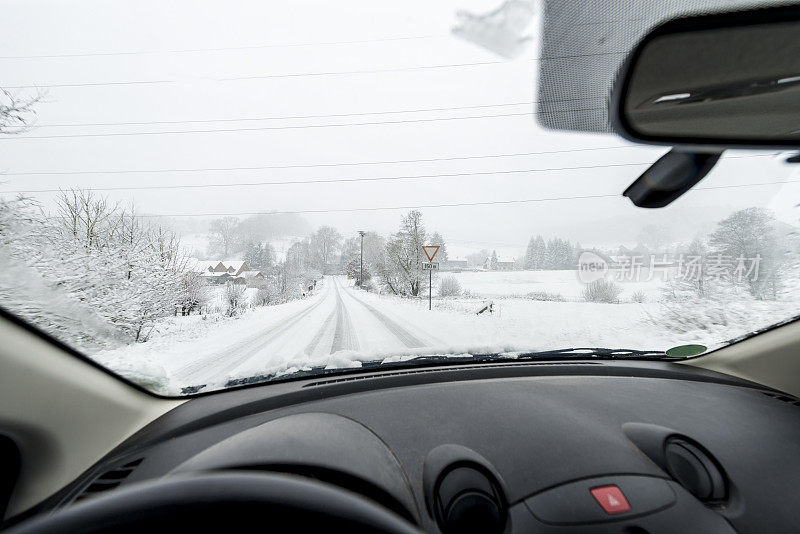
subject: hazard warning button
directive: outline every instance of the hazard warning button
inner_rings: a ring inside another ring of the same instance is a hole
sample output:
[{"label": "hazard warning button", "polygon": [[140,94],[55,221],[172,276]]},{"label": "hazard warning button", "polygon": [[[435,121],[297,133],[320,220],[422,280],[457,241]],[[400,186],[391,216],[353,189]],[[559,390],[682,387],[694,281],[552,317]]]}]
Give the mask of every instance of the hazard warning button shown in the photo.
[{"label": "hazard warning button", "polygon": [[631,510],[630,505],[620,489],[615,485],[609,485],[590,489],[591,494],[607,514],[616,514],[626,512]]}]

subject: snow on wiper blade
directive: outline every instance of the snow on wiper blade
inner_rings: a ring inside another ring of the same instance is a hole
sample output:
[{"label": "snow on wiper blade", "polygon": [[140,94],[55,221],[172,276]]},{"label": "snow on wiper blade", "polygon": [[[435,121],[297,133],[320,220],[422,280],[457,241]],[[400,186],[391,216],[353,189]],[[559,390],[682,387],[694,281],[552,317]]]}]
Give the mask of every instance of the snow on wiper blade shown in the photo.
[{"label": "snow on wiper blade", "polygon": [[[370,372],[384,370],[405,369],[430,365],[453,365],[534,360],[627,359],[662,360],[683,359],[671,357],[662,351],[652,351],[632,349],[588,348],[566,348],[542,351],[518,352],[439,354],[415,356],[398,360],[390,359],[363,361],[360,366],[346,367],[311,367],[273,374],[266,374],[230,379],[225,383],[225,388],[261,383],[334,375]],[[186,395],[201,392],[207,385],[183,387],[182,394]]]},{"label": "snow on wiper blade", "polygon": [[652,350],[595,348],[567,348],[553,350],[517,353],[517,359],[560,359],[564,358],[579,359],[654,359],[658,360],[665,359],[673,359],[663,351]]}]

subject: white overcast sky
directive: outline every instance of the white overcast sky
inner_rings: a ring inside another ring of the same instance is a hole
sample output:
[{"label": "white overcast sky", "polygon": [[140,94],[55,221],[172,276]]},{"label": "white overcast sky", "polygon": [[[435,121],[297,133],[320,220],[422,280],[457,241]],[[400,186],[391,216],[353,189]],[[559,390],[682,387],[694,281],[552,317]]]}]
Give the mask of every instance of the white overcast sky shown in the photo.
[{"label": "white overcast sky", "polygon": [[[451,35],[458,9],[478,13],[495,8],[498,2],[455,0],[386,2],[364,1],[110,1],[17,0],[0,2],[0,87],[167,79],[170,83],[48,88],[47,101],[39,106],[38,127],[17,138],[0,138],[0,171],[6,172],[0,191],[76,186],[100,187],[349,178],[500,171],[654,161],[664,149],[631,147],[624,149],[439,162],[215,172],[44,176],[16,176],[12,173],[302,165],[458,157],[625,145],[621,137],[544,131],[530,115],[474,119],[340,127],[153,135],[33,139],[51,135],[315,125],[522,113],[533,109],[532,104],[468,110],[277,120],[153,125],[47,127],[75,123],[178,121],[343,114],[532,102],[535,98],[536,46],[516,60],[479,66],[233,80],[223,79],[306,73],[368,71],[436,65],[502,61],[500,57]],[[399,181],[144,191],[107,193],[114,199],[135,200],[140,212],[159,214],[226,213],[417,205],[620,193],[645,168],[634,166]],[[530,234],[561,235],[587,243],[625,242],[642,224],[675,222],[688,240],[710,220],[742,206],[769,206],[784,220],[795,221],[800,188],[791,184],[689,193],[668,210],[642,211],[622,197],[494,206],[423,209],[426,220],[452,242],[523,247]],[[702,186],[798,179],[794,170],[777,157],[724,160]],[[312,225],[333,224],[346,233],[365,228],[387,233],[395,229],[401,210],[304,215]],[[140,54],[69,57],[15,57],[150,51]],[[203,48],[262,47],[219,51],[169,53],[165,51]],[[38,194],[46,205],[51,194]]]}]

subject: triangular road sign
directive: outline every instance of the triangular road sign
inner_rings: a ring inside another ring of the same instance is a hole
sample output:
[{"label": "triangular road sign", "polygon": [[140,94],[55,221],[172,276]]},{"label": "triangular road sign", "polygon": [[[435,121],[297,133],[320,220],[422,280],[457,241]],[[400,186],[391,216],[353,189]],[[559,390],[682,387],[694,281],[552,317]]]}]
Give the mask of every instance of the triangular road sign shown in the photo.
[{"label": "triangular road sign", "polygon": [[441,246],[435,246],[430,245],[426,246],[422,246],[422,248],[429,261],[432,262],[434,257],[435,257],[440,247]]}]

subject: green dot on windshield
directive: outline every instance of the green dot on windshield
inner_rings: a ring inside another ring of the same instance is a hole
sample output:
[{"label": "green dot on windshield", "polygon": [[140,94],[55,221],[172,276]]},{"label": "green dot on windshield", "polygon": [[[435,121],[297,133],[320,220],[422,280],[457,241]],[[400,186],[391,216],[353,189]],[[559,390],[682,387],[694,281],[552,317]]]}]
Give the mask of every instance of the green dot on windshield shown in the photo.
[{"label": "green dot on windshield", "polygon": [[671,348],[666,351],[666,355],[673,357],[690,357],[699,355],[703,353],[707,350],[707,346],[696,344],[688,344]]}]

